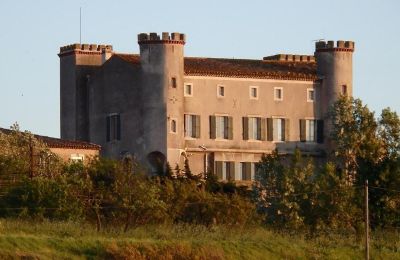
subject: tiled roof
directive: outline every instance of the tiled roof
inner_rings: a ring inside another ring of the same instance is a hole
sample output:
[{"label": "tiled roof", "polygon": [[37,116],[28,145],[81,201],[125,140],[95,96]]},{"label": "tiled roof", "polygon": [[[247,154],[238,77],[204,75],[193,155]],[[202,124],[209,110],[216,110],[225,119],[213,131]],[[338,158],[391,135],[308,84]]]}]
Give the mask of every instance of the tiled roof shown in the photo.
[{"label": "tiled roof", "polygon": [[185,58],[185,75],[197,75],[224,77],[264,78],[269,79],[296,80],[316,80],[316,67],[314,62],[275,61],[263,60],[230,59],[215,58]]},{"label": "tiled roof", "polygon": [[[313,81],[317,79],[316,72],[316,62],[292,61],[266,60],[232,59],[216,58],[184,57],[184,69],[185,75],[192,76],[204,76],[227,77],[246,78],[269,79],[294,80],[298,80]],[[134,64],[140,64],[140,56],[136,54],[114,54],[127,62]]]},{"label": "tiled roof", "polygon": [[[51,137],[38,135],[34,135],[34,137],[46,144],[49,148],[57,148],[78,149],[97,150],[101,150],[101,146],[96,144],[80,141],[67,140]],[[6,134],[8,134],[12,132],[12,130],[4,129],[5,128],[0,128],[0,132],[2,132]]]},{"label": "tiled roof", "polygon": [[127,62],[134,64],[140,64],[140,56],[136,54],[123,54],[116,53],[116,54],[112,55],[118,57],[122,59]]}]

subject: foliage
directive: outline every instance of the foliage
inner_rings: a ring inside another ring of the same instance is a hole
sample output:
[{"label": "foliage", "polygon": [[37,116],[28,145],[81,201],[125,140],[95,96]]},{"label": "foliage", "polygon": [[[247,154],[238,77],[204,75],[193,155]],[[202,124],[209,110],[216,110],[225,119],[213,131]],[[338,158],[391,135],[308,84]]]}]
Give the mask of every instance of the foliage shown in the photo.
[{"label": "foliage", "polygon": [[379,162],[381,158],[381,143],[377,135],[378,126],[374,117],[374,113],[369,110],[368,107],[363,105],[361,100],[351,98],[353,97],[342,96],[332,107],[329,114],[329,118],[332,125],[331,134],[331,140],[333,140],[334,152],[334,159],[338,167],[340,167],[347,175],[349,183],[355,183],[357,178],[357,171],[359,166],[360,160],[367,160],[375,164]]},{"label": "foliage", "polygon": [[20,132],[18,124],[14,124],[8,132],[0,132],[0,179],[7,180],[13,179],[14,181],[18,180],[22,177],[31,175],[38,176],[48,176],[56,174],[61,171],[60,165],[60,159],[48,149],[44,143],[38,139],[32,134],[28,132]]},{"label": "foliage", "polygon": [[288,157],[280,155],[276,151],[271,154],[263,156],[261,161],[257,164],[256,181],[253,187],[253,196],[259,212],[263,213],[266,223],[273,226],[298,229],[308,228],[315,230],[330,228],[356,228],[359,219],[360,211],[353,204],[355,194],[353,189],[347,185],[347,181],[345,177],[340,175],[335,168],[333,163],[328,162],[322,168],[316,167],[314,161],[301,155],[300,151],[296,149],[294,154]]},{"label": "foliage", "polygon": [[73,192],[77,187],[72,186],[65,177],[59,177],[52,179],[44,177],[36,177],[32,180],[25,179],[20,185],[11,188],[2,199],[1,203],[2,213],[3,216],[46,218],[63,220],[64,219],[81,219],[84,214],[84,209],[82,203],[73,196]]}]

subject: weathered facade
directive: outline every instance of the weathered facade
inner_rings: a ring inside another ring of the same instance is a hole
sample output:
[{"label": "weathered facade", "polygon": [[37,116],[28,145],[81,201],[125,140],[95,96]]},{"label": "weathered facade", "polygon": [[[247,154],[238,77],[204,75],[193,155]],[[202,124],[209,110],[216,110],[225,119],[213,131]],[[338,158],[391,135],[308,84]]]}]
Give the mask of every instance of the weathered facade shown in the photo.
[{"label": "weathered facade", "polygon": [[[43,142],[50,151],[58,156],[62,161],[67,162],[75,162],[80,161],[84,163],[88,163],[92,159],[99,156],[101,148],[100,145],[95,144],[86,142],[85,141],[69,140],[62,139],[51,137],[39,135],[33,135],[33,137],[42,142]],[[11,134],[13,130],[8,129],[0,128],[0,132],[6,134]],[[32,152],[35,158],[39,158],[41,156],[37,152],[34,146]]]},{"label": "weathered facade", "polygon": [[181,165],[187,157],[193,172],[200,173],[207,169],[215,171],[222,179],[250,180],[254,174],[254,163],[258,161],[263,153],[269,153],[276,148],[283,153],[291,153],[297,147],[307,154],[323,154],[329,145],[328,133],[329,125],[325,120],[327,109],[341,94],[352,95],[352,58],[354,43],[350,41],[317,41],[314,55],[294,55],[280,54],[255,60],[184,57],[185,34],[176,33],[148,34],[142,33],[137,36],[141,54],[118,54],[108,45],[74,44],[60,48],[61,122],[61,138],[87,141],[101,145],[103,156],[118,158],[130,153],[143,162],[160,162],[164,155],[172,166]]}]

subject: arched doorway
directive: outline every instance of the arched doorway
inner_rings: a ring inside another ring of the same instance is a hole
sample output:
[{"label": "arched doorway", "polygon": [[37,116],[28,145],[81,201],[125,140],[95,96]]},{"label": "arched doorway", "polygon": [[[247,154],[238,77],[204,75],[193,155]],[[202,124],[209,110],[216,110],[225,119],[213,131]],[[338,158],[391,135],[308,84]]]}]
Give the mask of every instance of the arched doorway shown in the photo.
[{"label": "arched doorway", "polygon": [[162,153],[158,151],[153,151],[147,155],[147,159],[150,166],[151,172],[154,174],[161,175],[161,176],[165,174],[166,168],[166,156]]}]

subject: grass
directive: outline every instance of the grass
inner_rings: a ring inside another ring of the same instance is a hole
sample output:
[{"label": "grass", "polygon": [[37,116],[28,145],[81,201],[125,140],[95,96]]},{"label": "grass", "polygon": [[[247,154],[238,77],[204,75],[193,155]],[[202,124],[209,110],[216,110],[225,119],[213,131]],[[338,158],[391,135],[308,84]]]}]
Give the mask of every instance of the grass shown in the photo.
[{"label": "grass", "polygon": [[[10,220],[2,219],[0,223],[0,258],[19,259],[113,259],[363,259],[363,242],[354,235],[327,234],[308,239],[298,234],[296,235],[281,234],[259,227],[239,228],[218,226],[210,228],[190,225],[158,226],[146,226],[130,230],[125,234],[119,229],[108,229],[98,233],[93,225],[70,222],[41,222]],[[373,232],[370,251],[372,259],[400,259],[400,243],[399,232]]]}]

